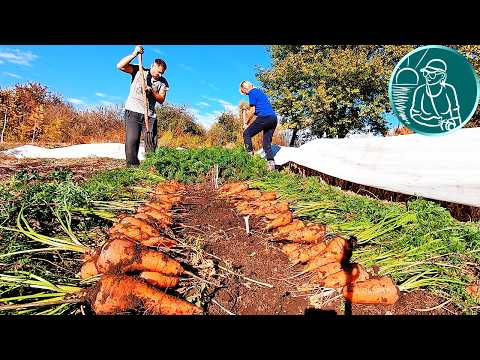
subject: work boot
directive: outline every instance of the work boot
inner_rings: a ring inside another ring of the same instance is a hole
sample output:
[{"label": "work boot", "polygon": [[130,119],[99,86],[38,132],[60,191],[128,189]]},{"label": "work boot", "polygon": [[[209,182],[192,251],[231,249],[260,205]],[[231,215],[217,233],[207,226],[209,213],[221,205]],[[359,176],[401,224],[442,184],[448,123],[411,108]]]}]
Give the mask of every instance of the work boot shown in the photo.
[{"label": "work boot", "polygon": [[275,162],[273,160],[269,160],[268,163],[267,167],[269,171],[275,170]]}]

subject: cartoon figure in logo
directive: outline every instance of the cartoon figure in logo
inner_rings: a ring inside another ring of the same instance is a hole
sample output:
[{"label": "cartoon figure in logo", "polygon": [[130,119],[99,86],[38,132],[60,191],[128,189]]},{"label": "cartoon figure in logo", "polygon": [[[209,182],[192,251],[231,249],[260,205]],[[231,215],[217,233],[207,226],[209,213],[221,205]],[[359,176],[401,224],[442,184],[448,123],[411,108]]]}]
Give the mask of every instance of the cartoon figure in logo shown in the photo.
[{"label": "cartoon figure in logo", "polygon": [[461,124],[460,109],[455,87],[450,84],[446,83],[447,77],[447,65],[442,59],[433,59],[428,62],[426,66],[420,70],[425,79],[426,83],[416,88],[413,99],[410,115],[413,120],[422,125],[432,127],[439,127],[445,131],[451,130]]}]

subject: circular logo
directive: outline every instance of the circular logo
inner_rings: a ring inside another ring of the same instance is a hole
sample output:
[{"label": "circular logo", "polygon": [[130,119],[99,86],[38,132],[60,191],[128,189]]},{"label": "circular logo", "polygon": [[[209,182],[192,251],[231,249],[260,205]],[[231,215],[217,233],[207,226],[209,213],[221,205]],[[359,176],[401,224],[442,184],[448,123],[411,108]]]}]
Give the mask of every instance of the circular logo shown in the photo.
[{"label": "circular logo", "polygon": [[394,113],[401,123],[417,133],[430,136],[446,134],[462,127],[471,119],[477,108],[480,94],[477,76],[472,66],[465,56],[451,48],[443,46],[423,46],[414,50],[402,58],[393,71],[389,84],[389,98]]}]

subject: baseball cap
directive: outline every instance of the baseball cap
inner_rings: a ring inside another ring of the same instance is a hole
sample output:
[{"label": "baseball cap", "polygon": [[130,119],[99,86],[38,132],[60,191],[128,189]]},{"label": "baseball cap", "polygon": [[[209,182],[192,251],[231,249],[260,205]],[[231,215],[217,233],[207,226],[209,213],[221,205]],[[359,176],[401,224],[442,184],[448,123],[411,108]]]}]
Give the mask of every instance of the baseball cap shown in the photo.
[{"label": "baseball cap", "polygon": [[426,66],[419,71],[424,72],[426,71],[431,73],[434,72],[446,72],[447,70],[447,66],[445,62],[443,60],[439,59],[433,59],[428,62]]}]

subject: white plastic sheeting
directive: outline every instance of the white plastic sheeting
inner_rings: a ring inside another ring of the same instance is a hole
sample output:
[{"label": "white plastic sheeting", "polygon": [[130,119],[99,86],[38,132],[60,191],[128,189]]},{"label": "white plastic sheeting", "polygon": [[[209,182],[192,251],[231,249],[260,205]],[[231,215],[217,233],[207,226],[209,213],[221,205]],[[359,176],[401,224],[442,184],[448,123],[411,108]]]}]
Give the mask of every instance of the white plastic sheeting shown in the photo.
[{"label": "white plastic sheeting", "polygon": [[328,175],[355,183],[401,193],[473,206],[480,206],[480,127],[472,129],[461,129],[445,136],[430,137],[416,134],[388,137],[375,137],[336,139],[320,139],[311,141],[297,148],[284,147],[276,148],[275,161],[278,166],[292,162]]},{"label": "white plastic sheeting", "polygon": [[[120,143],[99,143],[97,144],[83,144],[51,149],[39,147],[37,146],[27,145],[7,150],[3,152],[6,155],[13,156],[17,158],[47,158],[51,159],[72,158],[103,157],[117,159],[125,159],[125,145]],[[144,158],[144,149],[143,145],[140,145],[138,159],[143,160]]]}]

